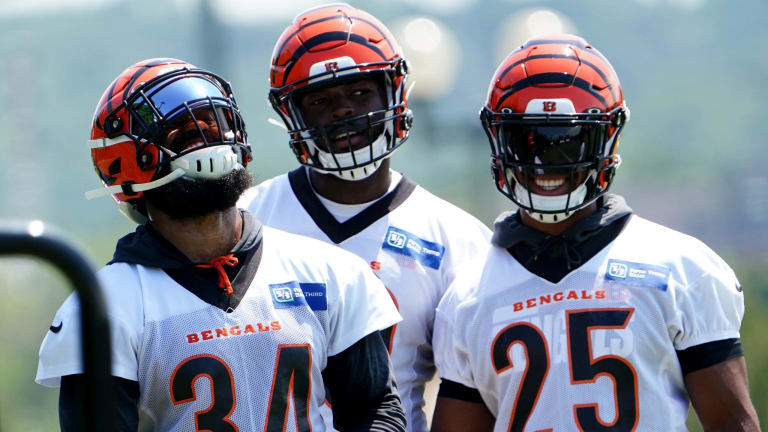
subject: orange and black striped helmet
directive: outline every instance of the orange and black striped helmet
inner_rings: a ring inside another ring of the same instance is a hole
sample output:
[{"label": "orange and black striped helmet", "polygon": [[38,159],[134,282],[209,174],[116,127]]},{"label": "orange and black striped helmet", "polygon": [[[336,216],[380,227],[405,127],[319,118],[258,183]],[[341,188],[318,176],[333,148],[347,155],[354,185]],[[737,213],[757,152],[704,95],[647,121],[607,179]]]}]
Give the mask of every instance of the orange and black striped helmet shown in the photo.
[{"label": "orange and black striped helmet", "polygon": [[629,116],[618,77],[608,60],[597,50],[580,37],[566,34],[533,37],[510,54],[500,65],[491,80],[485,106],[481,109],[480,116],[491,146],[491,167],[497,188],[517,205],[542,222],[556,223],[563,220],[595,200],[608,190],[620,161],[617,151],[620,133]]},{"label": "orange and black striped helmet", "polygon": [[[245,127],[229,84],[217,75],[177,59],[157,58],[141,61],[125,69],[105,90],[94,113],[89,143],[94,167],[104,187],[86,193],[87,199],[110,194],[124,214],[137,223],[143,223],[146,219],[141,202],[143,191],[159,187],[183,176],[191,178],[217,178],[235,169],[243,168],[251,158]],[[190,132],[176,133],[177,140],[170,140],[166,130],[180,122],[189,119],[196,125],[197,138],[189,136]],[[189,147],[180,141],[195,142]],[[173,143],[179,143],[180,148],[174,148]]]},{"label": "orange and black striped helmet", "polygon": [[[392,34],[379,20],[366,12],[345,4],[338,3],[313,8],[299,14],[280,36],[273,51],[271,64],[269,101],[287,127],[290,137],[290,145],[300,164],[354,180],[360,178],[360,169],[377,165],[379,161],[387,157],[407,139],[412,122],[412,115],[407,105],[406,84],[408,67]],[[372,112],[358,118],[344,119],[346,128],[364,124],[369,138],[385,138],[378,149],[371,142],[369,151],[356,151],[349,164],[339,163],[345,158],[329,149],[321,149],[316,144],[324,132],[340,125],[328,125],[313,128],[306,125],[296,100],[296,95],[313,89],[370,77],[380,79],[388,101],[383,110]],[[370,130],[380,128],[385,131],[378,137],[371,137]]]}]

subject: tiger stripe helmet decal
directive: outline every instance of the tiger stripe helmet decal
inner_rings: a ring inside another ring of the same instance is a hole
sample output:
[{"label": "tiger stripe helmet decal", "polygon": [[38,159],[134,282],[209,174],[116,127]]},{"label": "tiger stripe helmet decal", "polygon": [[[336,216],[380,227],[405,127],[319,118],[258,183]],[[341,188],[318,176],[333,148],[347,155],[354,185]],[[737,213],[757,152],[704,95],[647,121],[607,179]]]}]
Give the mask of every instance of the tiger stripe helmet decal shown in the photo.
[{"label": "tiger stripe helmet decal", "polygon": [[[491,168],[497,188],[517,205],[540,221],[547,223],[560,222],[606,193],[611,184],[620,160],[617,153],[620,133],[629,116],[618,76],[606,57],[580,37],[567,34],[534,37],[512,52],[498,67],[490,83],[485,106],[481,110],[480,117],[491,146]],[[541,187],[537,188],[532,179],[539,175]],[[550,194],[548,190],[556,190],[560,186],[559,192]]]},{"label": "tiger stripe helmet decal", "polygon": [[[141,61],[126,68],[106,89],[97,104],[93,117],[89,143],[94,169],[105,187],[85,193],[87,198],[110,195],[124,215],[139,224],[146,220],[141,201],[144,191],[164,185],[184,175],[196,178],[205,174],[216,175],[233,166],[234,161],[244,167],[251,158],[244,125],[229,84],[218,76],[180,60],[169,58],[155,58]],[[202,109],[217,111],[216,129],[228,131],[226,138],[208,142],[203,138],[204,144],[175,153],[163,148],[158,142],[164,127],[171,121]],[[175,169],[174,165],[184,165],[189,159],[187,155],[203,148],[210,149],[217,145],[231,147],[234,154],[217,156],[211,159],[211,169],[196,176],[191,169]],[[229,163],[226,167],[218,166]]]},{"label": "tiger stripe helmet decal", "polygon": [[[407,105],[406,84],[408,66],[393,35],[379,20],[366,12],[345,4],[338,3],[321,6],[300,13],[284,31],[278,39],[273,51],[269,76],[270,84],[269,101],[288,129],[291,148],[302,165],[337,174],[354,172],[359,168],[369,166],[387,157],[407,139],[412,122],[412,115]],[[341,80],[350,80],[358,77],[374,77],[382,79],[387,98],[387,107],[377,115],[384,116],[387,124],[386,145],[372,157],[350,166],[324,164],[315,144],[319,131],[306,125],[294,97],[299,92],[322,86],[333,85]]]},{"label": "tiger stripe helmet decal", "polygon": [[565,89],[572,89],[569,95],[577,112],[584,112],[588,109],[597,106],[606,112],[620,105],[623,101],[622,91],[617,74],[604,56],[581,38],[569,34],[553,37],[541,37],[529,40],[505,60],[497,71],[489,89],[487,108],[497,112],[506,107],[512,108],[519,105],[517,101],[528,100],[533,93],[539,97],[548,93],[560,96]]}]

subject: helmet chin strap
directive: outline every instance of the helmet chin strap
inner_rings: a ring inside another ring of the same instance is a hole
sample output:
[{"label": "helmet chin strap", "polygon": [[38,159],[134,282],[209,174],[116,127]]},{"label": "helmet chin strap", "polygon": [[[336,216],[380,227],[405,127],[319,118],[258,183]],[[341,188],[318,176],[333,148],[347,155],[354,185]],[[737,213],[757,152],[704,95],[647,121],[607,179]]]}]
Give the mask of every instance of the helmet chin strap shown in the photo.
[{"label": "helmet chin strap", "polygon": [[[324,167],[332,167],[337,166],[337,161],[339,167],[355,165],[356,160],[358,164],[362,160],[370,160],[371,152],[370,146],[366,146],[353,152],[337,153],[333,154],[324,151],[317,148],[318,158],[321,163]],[[359,181],[369,177],[376,172],[385,158],[383,158],[359,167],[338,171],[334,171],[312,167],[317,171],[324,174],[331,174],[343,180],[350,181]],[[391,137],[390,124],[388,124],[385,129],[374,142],[369,145],[372,147],[372,155],[374,160],[386,152],[388,142]]]},{"label": "helmet chin strap", "polygon": [[566,208],[566,203],[571,206],[577,206],[582,204],[586,196],[587,190],[586,181],[568,194],[553,196],[548,196],[531,193],[530,197],[533,202],[529,201],[529,191],[518,183],[515,186],[515,197],[524,205],[535,210],[524,209],[530,216],[539,221],[545,223],[556,223],[564,221],[573,215],[575,211],[552,213],[540,213],[534,210],[545,211],[556,211]]},{"label": "helmet chin strap", "polygon": [[231,146],[219,145],[200,149],[189,153],[170,162],[172,172],[158,179],[145,183],[109,186],[87,191],[84,196],[88,200],[103,196],[125,192],[124,188],[130,188],[129,192],[137,193],[161,187],[183,177],[194,179],[213,180],[220,178],[238,169],[244,169],[238,155]]},{"label": "helmet chin strap", "polygon": [[[167,184],[185,175],[185,171],[181,168],[177,168],[169,174],[156,180],[150,182],[134,184],[129,185],[132,192],[136,193],[156,188]],[[123,192],[123,185],[116,185],[112,186],[104,187],[85,192],[85,198],[89,200],[100,197]]]}]

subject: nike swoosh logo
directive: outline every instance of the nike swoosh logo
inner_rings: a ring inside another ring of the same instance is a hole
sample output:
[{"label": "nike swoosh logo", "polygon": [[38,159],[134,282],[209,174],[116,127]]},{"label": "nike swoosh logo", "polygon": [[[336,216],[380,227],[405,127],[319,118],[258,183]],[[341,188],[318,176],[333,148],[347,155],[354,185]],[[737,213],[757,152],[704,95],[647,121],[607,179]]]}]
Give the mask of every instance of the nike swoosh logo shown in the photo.
[{"label": "nike swoosh logo", "polygon": [[62,328],[63,324],[63,320],[62,322],[60,322],[58,326],[50,326],[50,331],[54,333],[58,333]]}]

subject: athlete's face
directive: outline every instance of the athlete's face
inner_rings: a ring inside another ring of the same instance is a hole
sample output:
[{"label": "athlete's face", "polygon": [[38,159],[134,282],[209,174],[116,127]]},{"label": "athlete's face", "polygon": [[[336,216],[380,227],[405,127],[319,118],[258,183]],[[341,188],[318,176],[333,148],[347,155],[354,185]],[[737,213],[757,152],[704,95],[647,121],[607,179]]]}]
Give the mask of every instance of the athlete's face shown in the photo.
[{"label": "athlete's face", "polygon": [[[377,138],[383,131],[383,125],[378,125],[369,131],[367,127],[368,119],[364,118],[344,122],[348,119],[375,111],[383,110],[386,106],[386,99],[384,91],[378,81],[373,78],[365,78],[355,81],[311,91],[299,96],[299,105],[308,127],[323,127],[323,137],[318,144],[328,150],[336,152],[353,151],[364,147]],[[380,120],[380,118],[372,118],[370,120]]]},{"label": "athlete's face", "polygon": [[174,153],[179,153],[185,150],[205,144],[203,138],[209,143],[222,141],[222,138],[226,140],[231,140],[233,135],[228,123],[225,119],[224,113],[219,113],[217,122],[217,114],[208,107],[195,110],[192,114],[186,113],[171,121],[165,126],[160,145]]},{"label": "athlete's face", "polygon": [[[237,169],[221,178],[213,180],[194,179],[183,177],[159,188],[145,192],[145,198],[149,204],[177,220],[202,216],[210,213],[224,211],[234,206],[242,193],[251,185],[251,177],[245,169]],[[206,144],[232,140],[234,135],[229,126],[226,113],[221,111],[216,112],[207,107],[194,110],[192,114],[186,113],[170,121],[164,128],[159,145],[175,154]]]},{"label": "athlete's face", "polygon": [[516,124],[512,123],[502,126],[501,133],[508,157],[516,163],[515,174],[516,181],[535,194],[545,196],[557,196],[564,195],[572,191],[586,179],[590,163],[595,158],[595,129],[578,125],[561,124],[549,125],[545,123],[537,124]]}]

